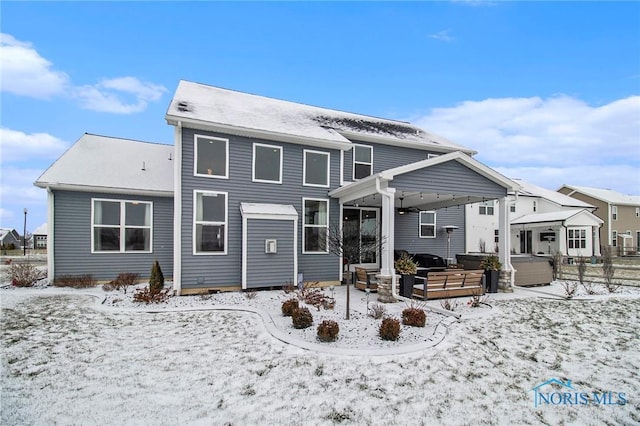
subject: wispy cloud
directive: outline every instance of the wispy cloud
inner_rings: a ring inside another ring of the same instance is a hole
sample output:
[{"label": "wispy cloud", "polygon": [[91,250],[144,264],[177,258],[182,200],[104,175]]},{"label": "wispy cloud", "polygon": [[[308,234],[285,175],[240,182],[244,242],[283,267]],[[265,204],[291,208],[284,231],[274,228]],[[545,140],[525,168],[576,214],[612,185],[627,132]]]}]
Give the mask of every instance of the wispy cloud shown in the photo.
[{"label": "wispy cloud", "polygon": [[130,76],[106,79],[94,85],[74,85],[67,74],[54,68],[52,63],[40,55],[30,43],[15,39],[12,35],[0,33],[1,90],[17,95],[43,99],[48,99],[54,96],[65,96],[77,100],[82,108],[96,111],[123,114],[137,113],[145,110],[149,103],[159,100],[167,90],[165,87],[141,80]]},{"label": "wispy cloud", "polygon": [[426,115],[411,120],[420,126],[478,151],[478,159],[497,169],[509,177],[520,178],[550,189],[555,189],[564,183],[609,188],[628,193],[637,193],[640,186],[640,151],[639,147],[640,123],[640,96],[633,96],[598,106],[592,106],[579,99],[564,95],[548,98],[505,98],[463,102],[451,108],[435,108]]},{"label": "wispy cloud", "polygon": [[440,41],[449,42],[453,41],[454,39],[450,34],[449,35],[450,31],[449,29],[445,30],[442,30],[436,33],[427,35],[430,38],[435,39]]},{"label": "wispy cloud", "polygon": [[33,133],[29,134],[11,129],[0,127],[0,163],[4,164],[12,162],[29,161],[39,158],[56,158],[67,148],[68,144],[62,140],[46,133]]}]

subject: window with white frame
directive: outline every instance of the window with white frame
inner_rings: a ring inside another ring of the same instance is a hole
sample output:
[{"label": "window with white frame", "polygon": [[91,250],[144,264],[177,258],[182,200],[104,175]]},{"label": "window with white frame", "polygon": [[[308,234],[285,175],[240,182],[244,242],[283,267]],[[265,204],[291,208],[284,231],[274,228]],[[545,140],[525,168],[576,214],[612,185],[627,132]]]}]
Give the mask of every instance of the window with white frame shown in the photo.
[{"label": "window with white frame", "polygon": [[568,236],[567,240],[569,249],[582,249],[586,248],[586,229],[568,229]]},{"label": "window with white frame", "polygon": [[433,211],[421,211],[419,215],[419,238],[435,238],[436,234],[436,213]]},{"label": "window with white frame", "polygon": [[536,212],[537,210],[537,202],[535,201],[533,201],[533,212]]},{"label": "window with white frame", "polygon": [[494,243],[499,243],[499,231],[500,230],[496,229],[494,231]]},{"label": "window with white frame", "polygon": [[490,201],[485,201],[481,203],[480,202],[479,210],[479,214],[482,215],[494,215],[494,200],[488,200]]},{"label": "window with white frame", "polygon": [[640,217],[640,207],[636,207],[635,210],[635,215],[636,217]]},{"label": "window with white frame", "polygon": [[614,230],[613,232],[612,230],[612,245],[613,247],[617,247],[617,244],[618,232]]},{"label": "window with white frame", "polygon": [[303,175],[303,184],[307,186],[329,187],[329,172],[330,154],[327,152],[304,150]]},{"label": "window with white frame", "polygon": [[303,199],[304,222],[303,223],[303,253],[324,253],[328,252],[328,247],[327,242],[328,232],[329,200],[317,199]]},{"label": "window with white frame", "polygon": [[282,162],[283,150],[281,146],[267,145],[266,144],[254,143],[253,146],[253,181],[257,182],[282,183]]},{"label": "window with white frame", "polygon": [[355,144],[353,152],[353,179],[356,180],[364,178],[372,174],[373,154],[373,147],[364,145],[359,145]]},{"label": "window with white frame", "polygon": [[194,175],[215,178],[228,178],[228,139],[199,135],[195,135],[194,144]]},{"label": "window with white frame", "polygon": [[617,206],[612,206],[612,220],[617,220],[618,212]]},{"label": "window with white frame", "polygon": [[201,191],[194,191],[194,209],[193,250],[194,254],[226,254],[227,240],[227,193],[223,192]]},{"label": "window with white frame", "polygon": [[152,242],[152,202],[103,199],[92,199],[92,252],[98,253],[103,252],[151,252]]},{"label": "window with white frame", "polygon": [[515,213],[516,211],[516,206],[515,204],[511,204],[510,207],[510,211],[511,213]]}]

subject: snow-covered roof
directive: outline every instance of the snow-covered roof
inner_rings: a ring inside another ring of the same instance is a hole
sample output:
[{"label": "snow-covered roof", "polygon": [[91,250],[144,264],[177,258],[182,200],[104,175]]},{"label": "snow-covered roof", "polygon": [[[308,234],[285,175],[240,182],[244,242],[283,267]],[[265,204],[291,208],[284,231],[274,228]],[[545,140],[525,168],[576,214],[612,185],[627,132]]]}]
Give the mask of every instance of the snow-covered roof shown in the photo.
[{"label": "snow-covered roof", "polygon": [[179,122],[188,123],[192,126],[232,133],[251,135],[267,138],[345,150],[351,149],[353,140],[373,140],[377,142],[441,152],[461,151],[471,154],[476,153],[467,148],[425,131],[409,123],[328,109],[255,95],[182,80],[177,88],[166,115],[167,123],[175,125]]},{"label": "snow-covered roof", "polygon": [[11,233],[15,238],[19,238],[19,236],[15,230],[10,228],[0,228],[0,240],[4,240],[7,235]]},{"label": "snow-covered roof", "polygon": [[586,214],[591,222],[595,222],[599,224],[603,224],[603,221],[585,209],[573,209],[569,210],[565,210],[543,213],[536,213],[525,215],[511,221],[511,225],[540,223],[563,222],[579,214]]},{"label": "snow-covered roof", "polygon": [[240,203],[241,214],[244,216],[277,216],[298,218],[298,214],[295,208],[291,205],[260,203],[243,203]]},{"label": "snow-covered roof", "polygon": [[519,179],[513,179],[520,184],[520,189],[518,192],[519,195],[544,198],[560,206],[569,207],[594,208],[594,206],[590,204],[572,197],[559,193],[559,192],[543,188],[524,181]]},{"label": "snow-covered roof", "polygon": [[580,186],[568,185],[564,185],[561,187],[567,188],[605,202],[616,205],[627,205],[640,206],[640,196],[634,195],[627,195],[613,190]]},{"label": "snow-covered roof", "polygon": [[94,191],[101,191],[111,193],[152,194],[167,196],[173,196],[173,146],[90,134],[85,134],[41,175],[35,183],[37,187],[60,189]]}]

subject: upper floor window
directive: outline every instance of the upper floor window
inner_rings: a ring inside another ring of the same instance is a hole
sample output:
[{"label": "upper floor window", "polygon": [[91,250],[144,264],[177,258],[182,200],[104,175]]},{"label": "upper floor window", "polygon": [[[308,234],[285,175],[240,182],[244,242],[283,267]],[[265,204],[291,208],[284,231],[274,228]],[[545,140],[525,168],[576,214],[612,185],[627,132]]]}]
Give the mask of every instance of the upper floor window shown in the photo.
[{"label": "upper floor window", "polygon": [[488,200],[490,201],[485,201],[480,204],[479,209],[479,214],[482,215],[494,215],[494,200]]},{"label": "upper floor window", "polygon": [[152,226],[152,202],[120,200],[92,199],[92,252],[151,252]]},{"label": "upper floor window", "polygon": [[303,227],[303,253],[324,253],[328,252],[328,246],[327,242],[328,234],[328,227],[329,205],[328,200],[318,199],[303,199],[304,220]]},{"label": "upper floor window", "polygon": [[537,202],[535,201],[533,201],[533,212],[536,212],[537,210]]},{"label": "upper floor window", "polygon": [[618,214],[618,210],[616,205],[612,206],[612,220],[617,220]]},{"label": "upper floor window", "polygon": [[510,207],[510,211],[511,213],[515,213],[516,211],[516,206],[515,204],[511,204]]},{"label": "upper floor window", "polygon": [[433,211],[421,211],[419,215],[419,238],[435,238],[436,234],[436,213]]},{"label": "upper floor window", "polygon": [[303,177],[303,184],[307,186],[329,187],[329,172],[330,154],[327,152],[304,150]]},{"label": "upper floor window", "polygon": [[217,178],[228,178],[228,139],[219,138],[199,135],[196,135],[194,145],[194,168],[195,166],[194,175],[199,176]]},{"label": "upper floor window", "polygon": [[194,254],[226,254],[227,230],[227,193],[223,192],[199,191],[194,191],[194,211],[193,240]]},{"label": "upper floor window", "polygon": [[636,207],[635,210],[635,215],[636,217],[640,217],[640,207]]},{"label": "upper floor window", "polygon": [[282,147],[278,146],[255,143],[253,145],[253,181],[258,182],[282,183],[282,161],[283,151]]},{"label": "upper floor window", "polygon": [[499,231],[498,229],[494,229],[494,243],[499,243]]},{"label": "upper floor window", "polygon": [[364,145],[355,145],[353,153],[353,179],[356,180],[364,178],[372,174],[373,152],[373,147]]}]

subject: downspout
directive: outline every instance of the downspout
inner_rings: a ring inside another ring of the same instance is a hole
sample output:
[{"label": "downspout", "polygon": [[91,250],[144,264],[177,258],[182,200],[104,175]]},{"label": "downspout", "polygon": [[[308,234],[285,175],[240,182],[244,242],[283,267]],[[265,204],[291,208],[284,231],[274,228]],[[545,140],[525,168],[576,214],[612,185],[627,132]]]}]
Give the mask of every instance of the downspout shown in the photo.
[{"label": "downspout", "polygon": [[54,216],[54,194],[51,187],[47,187],[47,214],[48,218],[47,241],[47,257],[48,269],[47,273],[48,275],[49,283],[52,284],[55,277],[54,248]]},{"label": "downspout", "polygon": [[174,133],[174,190],[174,213],[173,224],[174,228],[173,233],[174,238],[173,245],[173,286],[174,294],[179,296],[181,292],[181,249],[182,199],[181,170],[182,172],[182,122],[178,120]]}]

